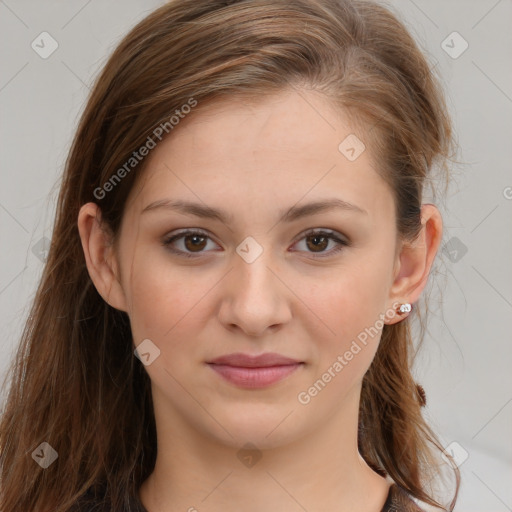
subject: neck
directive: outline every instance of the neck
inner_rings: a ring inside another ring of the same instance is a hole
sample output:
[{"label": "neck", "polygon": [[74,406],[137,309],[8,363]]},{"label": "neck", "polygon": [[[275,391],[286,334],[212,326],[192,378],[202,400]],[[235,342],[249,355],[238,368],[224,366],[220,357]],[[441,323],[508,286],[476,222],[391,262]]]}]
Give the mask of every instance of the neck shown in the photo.
[{"label": "neck", "polygon": [[[269,509],[307,511],[325,510],[339,512],[380,512],[386,500],[390,483],[371,469],[360,455],[357,448],[357,426],[359,394],[354,393],[355,400],[347,396],[344,406],[319,429],[291,442],[270,447],[269,440],[274,433],[260,443],[254,442],[255,446],[267,446],[253,450],[239,450],[245,443],[241,442],[234,446],[224,444],[187,424],[180,425],[180,416],[168,415],[166,418],[155,409],[156,424],[167,428],[158,429],[158,453],[154,471],[141,487],[140,498],[148,512],[161,512],[173,510],[220,512],[237,509],[253,512]],[[293,421],[293,413],[284,421]]]}]

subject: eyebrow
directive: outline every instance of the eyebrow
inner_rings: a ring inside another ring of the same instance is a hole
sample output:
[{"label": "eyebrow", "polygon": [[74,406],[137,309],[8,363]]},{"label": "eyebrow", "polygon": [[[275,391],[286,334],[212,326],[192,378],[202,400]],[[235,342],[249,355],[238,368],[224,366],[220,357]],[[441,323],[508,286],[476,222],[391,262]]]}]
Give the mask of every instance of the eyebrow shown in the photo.
[{"label": "eyebrow", "polygon": [[[202,218],[217,220],[226,224],[233,220],[233,216],[222,210],[207,206],[203,204],[181,200],[162,199],[151,203],[142,210],[141,214],[158,209],[166,209],[191,215]],[[339,209],[364,214],[369,214],[366,210],[338,198],[333,198],[324,200],[313,202],[300,206],[295,205],[280,213],[279,222],[291,222],[304,217],[335,209]]]}]

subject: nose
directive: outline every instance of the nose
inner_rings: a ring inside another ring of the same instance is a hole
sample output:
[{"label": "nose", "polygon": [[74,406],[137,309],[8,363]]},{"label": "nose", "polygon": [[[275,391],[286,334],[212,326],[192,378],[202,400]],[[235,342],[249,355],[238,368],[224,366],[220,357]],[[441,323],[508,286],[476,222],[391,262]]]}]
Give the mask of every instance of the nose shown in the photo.
[{"label": "nose", "polygon": [[267,333],[269,329],[274,330],[290,321],[291,317],[291,302],[293,294],[287,285],[283,271],[270,256],[270,250],[264,250],[254,261],[244,258],[235,252],[233,259],[233,267],[223,281],[221,298],[222,302],[219,312],[219,320],[229,330],[239,329],[249,336],[259,337]]}]

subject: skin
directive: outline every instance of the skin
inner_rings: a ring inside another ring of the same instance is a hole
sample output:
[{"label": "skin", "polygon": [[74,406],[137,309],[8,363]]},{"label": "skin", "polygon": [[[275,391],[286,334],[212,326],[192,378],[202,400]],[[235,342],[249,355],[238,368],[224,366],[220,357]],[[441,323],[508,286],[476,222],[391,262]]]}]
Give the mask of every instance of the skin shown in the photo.
[{"label": "skin", "polygon": [[[365,139],[324,97],[314,91],[290,90],[250,103],[238,99],[201,105],[150,153],[144,173],[129,197],[117,244],[110,244],[108,231],[100,227],[101,211],[93,202],[81,207],[78,224],[88,270],[99,293],[110,305],[129,314],[135,346],[149,338],[161,353],[146,369],[151,379],[158,441],[156,468],[140,489],[140,499],[149,512],[197,510],[210,512],[279,510],[296,511],[380,512],[391,484],[368,467],[357,450],[357,419],[362,379],[378,348],[382,327],[307,405],[299,402],[298,393],[307,391],[350,346],[360,333],[384,317],[388,325],[406,317],[389,313],[395,303],[416,302],[425,285],[442,236],[442,219],[435,205],[422,205],[422,232],[415,242],[403,244],[397,234],[392,192],[375,170],[369,146],[355,161],[349,161],[337,148],[351,132]],[[225,381],[205,363],[210,359],[234,352],[251,353],[276,352],[306,362],[294,374],[266,388],[246,390]],[[234,216],[229,223],[195,217],[162,208],[140,213],[151,202],[166,198],[188,200],[225,210]],[[367,213],[338,209],[312,214],[292,222],[278,222],[280,212],[292,206],[335,196],[363,208]],[[183,228],[200,229],[209,235],[196,250],[192,238],[175,240],[173,248],[197,255],[193,259],[171,253],[161,240]],[[352,243],[335,254],[337,243],[330,239],[315,249],[314,238],[303,233],[310,229],[330,229]],[[235,250],[250,235],[263,249],[262,254],[249,264]],[[237,454],[249,442],[262,457],[251,466],[242,463]]]}]

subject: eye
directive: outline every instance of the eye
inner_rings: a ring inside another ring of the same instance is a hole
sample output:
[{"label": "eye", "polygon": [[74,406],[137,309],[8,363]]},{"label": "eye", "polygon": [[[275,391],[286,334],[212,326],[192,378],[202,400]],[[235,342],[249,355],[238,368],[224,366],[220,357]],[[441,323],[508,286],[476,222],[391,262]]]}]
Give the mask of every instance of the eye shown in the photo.
[{"label": "eye", "polygon": [[[201,253],[206,245],[206,242],[210,237],[204,232],[196,230],[186,230],[163,240],[163,245],[167,247],[171,252],[190,258],[198,257],[193,253]],[[178,240],[183,243],[185,250],[181,249],[176,250],[172,245]]]},{"label": "eye", "polygon": [[[306,249],[312,249],[313,254],[321,254],[314,257],[321,258],[331,256],[339,252],[345,247],[350,245],[348,241],[338,237],[336,233],[332,231],[320,230],[309,230],[299,241],[305,240]],[[325,251],[329,244],[329,242],[335,242],[336,246],[329,251]]]},{"label": "eye", "polygon": [[[211,239],[207,233],[199,230],[186,230],[165,239],[161,243],[173,253],[189,258],[198,257],[204,250],[207,245],[207,241]],[[314,257],[326,257],[337,253],[345,247],[350,245],[349,242],[337,236],[335,232],[323,230],[310,230],[298,242],[305,240],[307,249],[312,249],[313,254],[322,254]],[[337,246],[329,251],[325,251],[330,242],[334,242]],[[172,245],[179,241],[183,247],[177,249]]]}]

